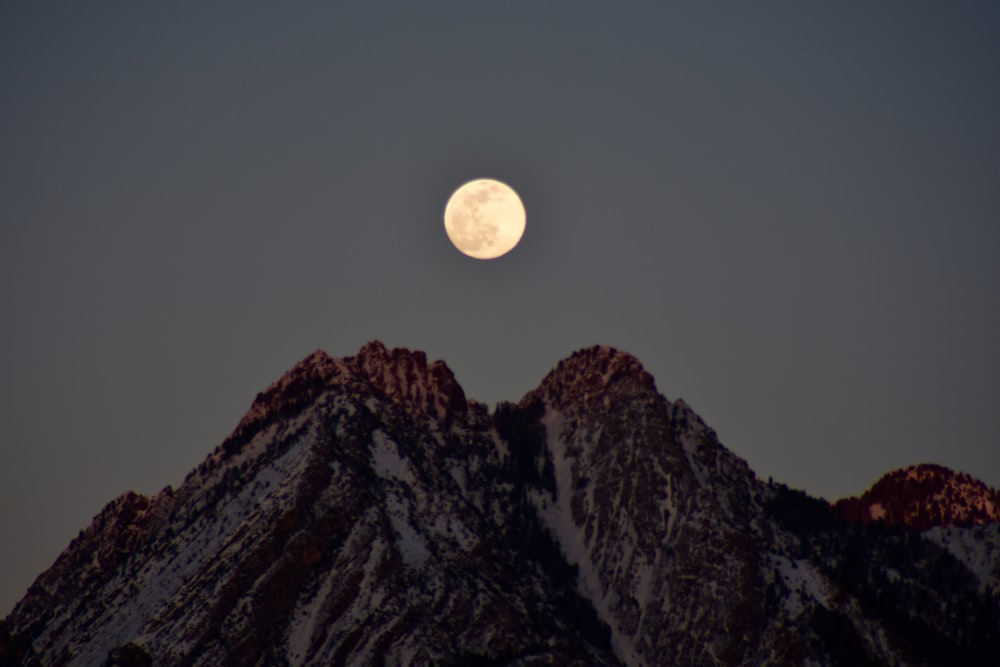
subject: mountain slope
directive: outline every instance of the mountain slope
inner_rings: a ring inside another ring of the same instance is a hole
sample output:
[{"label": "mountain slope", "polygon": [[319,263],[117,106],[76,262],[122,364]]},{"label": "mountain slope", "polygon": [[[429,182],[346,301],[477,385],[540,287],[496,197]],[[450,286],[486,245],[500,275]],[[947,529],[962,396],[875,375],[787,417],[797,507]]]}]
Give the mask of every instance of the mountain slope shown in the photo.
[{"label": "mountain slope", "polygon": [[[996,568],[1000,554],[987,551],[982,538],[959,527],[946,541],[846,523],[825,503],[779,485],[761,483],[683,401],[669,402],[634,357],[605,346],[581,350],[565,360],[517,404],[502,403],[492,414],[465,395],[445,363],[428,363],[424,354],[370,343],[354,357],[335,359],[316,351],[259,396],[233,433],[181,485],[150,498],[128,493],[109,504],[38,580],[0,628],[0,664],[88,665],[567,664],[591,665],[922,664],[990,664],[1000,648]],[[947,545],[965,544],[966,558]]]},{"label": "mountain slope", "polygon": [[747,465],[721,448],[705,425],[681,402],[671,405],[656,392],[653,381],[632,356],[607,348],[591,348],[570,357],[521,402],[523,406],[539,400],[544,406],[548,449],[553,459],[557,492],[533,495],[540,514],[558,538],[571,562],[581,567],[581,589],[612,629],[616,648],[627,664],[653,664],[657,656],[678,652],[693,664],[743,661],[753,654],[761,634],[762,589],[750,522],[759,504],[759,493]]},{"label": "mountain slope", "polygon": [[13,635],[29,637],[43,664],[100,664],[114,648],[133,641],[160,664],[367,664],[382,655],[395,655],[400,663],[450,662],[474,656],[584,664],[616,663],[598,632],[585,639],[587,607],[562,580],[522,555],[524,519],[502,509],[513,505],[513,484],[502,482],[502,457],[483,406],[467,403],[443,365],[428,367],[421,353],[391,352],[371,343],[354,359],[334,360],[319,352],[309,357],[257,399],[232,436],[176,489],[147,500],[133,494],[114,501],[35,584],[10,617]]}]

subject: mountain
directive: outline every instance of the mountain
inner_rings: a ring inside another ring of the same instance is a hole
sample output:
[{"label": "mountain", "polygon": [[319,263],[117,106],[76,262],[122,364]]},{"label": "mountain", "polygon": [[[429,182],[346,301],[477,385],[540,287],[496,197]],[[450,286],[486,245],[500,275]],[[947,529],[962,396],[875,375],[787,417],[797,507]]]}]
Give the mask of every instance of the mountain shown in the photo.
[{"label": "mountain", "polygon": [[0,664],[49,665],[739,665],[994,664],[1000,648],[1000,549],[991,552],[996,526],[953,527],[938,535],[847,521],[827,503],[781,485],[762,482],[682,400],[668,401],[634,356],[604,346],[581,350],[563,361],[518,403],[501,403],[493,411],[467,398],[444,362],[428,363],[425,354],[369,342],[355,357],[337,359],[316,351],[257,397],[235,431],[176,488],[148,497],[130,493],[111,502],[40,577],[0,627]]},{"label": "mountain", "polygon": [[900,469],[887,473],[860,497],[839,500],[833,508],[848,521],[865,523],[881,520],[885,525],[910,530],[923,531],[934,527],[977,526],[1000,522],[1000,493],[965,473],[959,473],[939,465],[924,464]]}]

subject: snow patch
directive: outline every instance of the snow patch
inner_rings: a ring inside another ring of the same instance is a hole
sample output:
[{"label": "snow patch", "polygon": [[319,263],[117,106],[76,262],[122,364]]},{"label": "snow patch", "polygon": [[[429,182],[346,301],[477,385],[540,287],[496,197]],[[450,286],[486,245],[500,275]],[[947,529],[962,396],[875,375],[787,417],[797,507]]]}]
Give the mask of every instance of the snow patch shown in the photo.
[{"label": "snow patch", "polygon": [[783,602],[790,617],[797,617],[806,609],[808,601],[812,600],[821,605],[828,608],[832,607],[831,598],[833,588],[824,575],[820,572],[806,559],[791,560],[783,556],[772,554],[771,561],[789,590],[789,594]]},{"label": "snow patch", "polygon": [[415,479],[413,473],[405,459],[401,457],[396,443],[389,439],[383,431],[375,430],[373,434],[373,444],[371,453],[374,469],[377,475],[384,479],[393,479],[407,483],[412,483]]},{"label": "snow patch", "polygon": [[573,491],[573,466],[577,459],[567,455],[567,446],[560,436],[563,424],[562,415],[548,407],[541,421],[546,428],[548,449],[552,456],[557,492],[555,502],[545,503],[546,493],[532,490],[530,498],[543,522],[555,536],[568,562],[578,567],[578,590],[586,599],[590,600],[599,616],[611,628],[613,648],[620,659],[630,667],[636,667],[642,664],[636,653],[634,645],[623,634],[610,608],[611,596],[606,593],[601,584],[598,570],[586,545],[584,531],[573,522],[571,503]]},{"label": "snow patch", "polygon": [[386,499],[386,510],[393,528],[397,535],[396,545],[405,563],[411,566],[419,566],[426,562],[431,554],[424,539],[410,523],[408,517],[408,504],[393,494],[389,494]]},{"label": "snow patch", "polygon": [[977,577],[980,592],[989,588],[1000,589],[1000,524],[991,524],[984,526],[970,527],[932,528],[922,533],[924,538],[949,551]]},{"label": "snow patch", "polygon": [[463,495],[467,495],[467,474],[465,468],[461,465],[457,463],[450,463],[448,466],[448,472],[459,487]]}]

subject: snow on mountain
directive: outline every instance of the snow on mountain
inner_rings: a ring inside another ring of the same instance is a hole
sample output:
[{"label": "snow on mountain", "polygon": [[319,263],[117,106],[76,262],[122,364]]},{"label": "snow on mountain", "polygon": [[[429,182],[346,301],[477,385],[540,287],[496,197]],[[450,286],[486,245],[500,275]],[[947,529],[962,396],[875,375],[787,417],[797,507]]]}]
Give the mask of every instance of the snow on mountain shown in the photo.
[{"label": "snow on mountain", "polygon": [[[627,665],[656,664],[656,657],[678,649],[697,662],[732,661],[732,656],[748,654],[756,635],[754,608],[762,606],[756,570],[744,529],[748,529],[746,506],[759,505],[749,468],[714,442],[714,436],[683,403],[671,405],[657,393],[652,379],[632,356],[607,348],[589,348],[570,357],[521,402],[542,401],[546,409],[544,420],[557,483],[555,494],[536,493],[533,498],[541,516],[560,541],[570,562],[580,567],[580,592],[593,601],[602,619],[610,626],[616,651]],[[708,484],[713,476],[725,476],[726,485]]]},{"label": "snow on mountain", "polygon": [[[467,398],[444,362],[428,363],[424,354],[371,342],[354,357],[335,359],[317,350],[259,396],[234,431],[180,486],[149,498],[129,493],[111,502],[37,581],[0,627],[0,665],[216,665],[439,664],[680,665],[992,664],[1000,644],[999,524],[914,533],[895,531],[881,523],[848,523],[824,502],[774,483],[763,483],[682,400],[667,401],[634,356],[604,346],[581,350],[563,361],[517,404],[503,403],[492,413]],[[877,497],[878,501],[889,517],[896,507]],[[966,493],[969,507],[986,507]]]},{"label": "snow on mountain", "polygon": [[953,527],[933,527],[922,534],[924,538],[946,549],[970,571],[975,575],[981,590],[991,593],[994,597],[1000,597],[1000,522],[971,528]]}]

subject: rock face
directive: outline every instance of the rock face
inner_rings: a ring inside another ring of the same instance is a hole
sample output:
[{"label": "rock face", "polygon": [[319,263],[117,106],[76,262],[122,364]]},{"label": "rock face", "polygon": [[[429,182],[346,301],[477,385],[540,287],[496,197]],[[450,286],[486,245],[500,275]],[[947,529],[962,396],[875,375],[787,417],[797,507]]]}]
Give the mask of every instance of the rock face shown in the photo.
[{"label": "rock face", "polygon": [[977,526],[1000,522],[1000,498],[997,491],[967,474],[959,473],[938,465],[923,464],[893,471],[885,475],[860,497],[840,500],[834,506],[836,512],[851,522],[867,523],[879,520],[888,526],[917,531],[923,531],[934,527]]},{"label": "rock face", "polygon": [[824,502],[756,478],[683,401],[668,402],[633,356],[603,346],[583,350],[566,359],[517,404],[503,403],[493,412],[468,399],[445,364],[373,341],[353,357],[335,359],[316,351],[259,396],[235,430],[180,486],[149,498],[129,493],[109,504],[39,579],[0,627],[0,664],[51,665],[523,665],[994,664],[1000,645],[997,562],[990,525],[925,536],[876,524],[848,524]]}]

